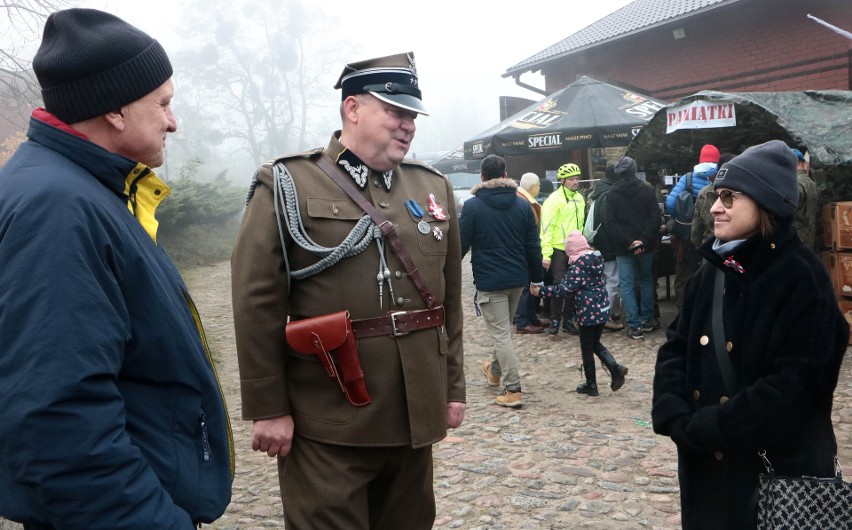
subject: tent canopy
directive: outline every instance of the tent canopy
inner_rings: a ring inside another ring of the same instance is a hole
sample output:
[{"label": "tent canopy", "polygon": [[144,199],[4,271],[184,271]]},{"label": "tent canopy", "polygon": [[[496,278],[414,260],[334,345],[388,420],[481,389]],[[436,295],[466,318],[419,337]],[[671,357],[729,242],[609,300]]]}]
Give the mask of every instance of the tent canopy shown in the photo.
[{"label": "tent canopy", "polygon": [[[686,171],[696,164],[701,147],[709,143],[715,145],[723,152],[738,154],[748,147],[774,139],[779,139],[809,154],[812,168],[817,169],[852,165],[852,134],[850,130],[850,117],[852,113],[852,91],[756,92],[728,93],[712,91],[702,91],[671,104],[659,111],[637,135],[628,147],[627,154],[636,160],[640,167],[648,169],[665,161],[678,171]],[[720,127],[679,129],[666,134],[677,119],[676,110],[700,104],[732,105],[736,125]]]},{"label": "tent canopy", "polygon": [[464,142],[464,158],[471,160],[483,158],[489,154],[508,155],[534,154],[542,152],[565,151],[593,147],[613,147],[626,146],[640,130],[665,103],[640,94],[586,77],[582,77],[573,83],[501,122],[493,127]]}]

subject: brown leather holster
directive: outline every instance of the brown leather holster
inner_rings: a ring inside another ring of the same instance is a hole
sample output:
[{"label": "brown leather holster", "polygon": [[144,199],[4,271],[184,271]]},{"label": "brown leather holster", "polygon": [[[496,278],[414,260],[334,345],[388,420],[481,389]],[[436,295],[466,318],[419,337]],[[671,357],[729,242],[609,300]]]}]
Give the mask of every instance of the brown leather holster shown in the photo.
[{"label": "brown leather holster", "polygon": [[299,353],[316,355],[330,377],[335,379],[348,401],[356,407],[368,406],[371,401],[366,385],[358,354],[349,311],[340,312],[289,322],[286,327],[286,338],[291,347]]}]

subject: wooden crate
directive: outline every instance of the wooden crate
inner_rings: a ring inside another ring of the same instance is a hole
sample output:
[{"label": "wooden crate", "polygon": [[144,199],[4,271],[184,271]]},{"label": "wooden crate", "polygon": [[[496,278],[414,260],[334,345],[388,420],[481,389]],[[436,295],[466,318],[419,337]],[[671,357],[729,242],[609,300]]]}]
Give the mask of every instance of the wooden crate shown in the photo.
[{"label": "wooden crate", "polygon": [[838,297],[852,297],[852,252],[823,251],[821,254],[822,260],[828,270],[835,292]]},{"label": "wooden crate", "polygon": [[822,213],[823,239],[823,244],[826,249],[835,250],[852,250],[852,201],[845,201],[826,204],[823,208]]},{"label": "wooden crate", "polygon": [[850,326],[850,336],[848,344],[852,345],[852,300],[842,300],[842,298],[839,302],[840,309]]}]

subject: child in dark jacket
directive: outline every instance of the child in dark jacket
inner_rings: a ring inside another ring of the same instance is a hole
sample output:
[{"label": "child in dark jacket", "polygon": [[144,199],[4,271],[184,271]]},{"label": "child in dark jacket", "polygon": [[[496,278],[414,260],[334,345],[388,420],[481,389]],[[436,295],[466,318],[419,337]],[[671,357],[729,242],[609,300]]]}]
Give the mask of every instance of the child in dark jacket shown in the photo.
[{"label": "child in dark jacket", "polygon": [[559,285],[538,288],[531,286],[531,294],[545,298],[561,298],[574,293],[574,308],[578,326],[582,360],[582,369],[585,375],[585,382],[577,387],[577,392],[591,396],[598,396],[594,355],[598,356],[611,377],[611,390],[616,391],[623,385],[628,368],[617,363],[612,355],[600,341],[604,325],[609,318],[610,312],[609,298],[605,289],[604,260],[600,253],[592,250],[582,233],[576,230],[568,235],[565,244],[565,250],[569,257],[570,268]]}]

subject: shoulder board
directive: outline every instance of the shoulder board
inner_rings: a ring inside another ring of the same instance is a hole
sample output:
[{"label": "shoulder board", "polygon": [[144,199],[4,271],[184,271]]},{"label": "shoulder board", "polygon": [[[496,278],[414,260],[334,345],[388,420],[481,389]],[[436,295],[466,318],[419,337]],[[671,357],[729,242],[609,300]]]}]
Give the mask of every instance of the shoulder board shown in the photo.
[{"label": "shoulder board", "polygon": [[325,148],[319,147],[310,150],[299,153],[294,153],[281,155],[277,156],[263,165],[271,165],[278,162],[282,162],[286,161],[290,159],[299,158],[311,158],[321,153]]},{"label": "shoulder board", "polygon": [[442,177],[445,177],[445,175],[431,166],[427,163],[421,160],[411,159],[404,159],[400,165],[417,166],[428,170]]}]

